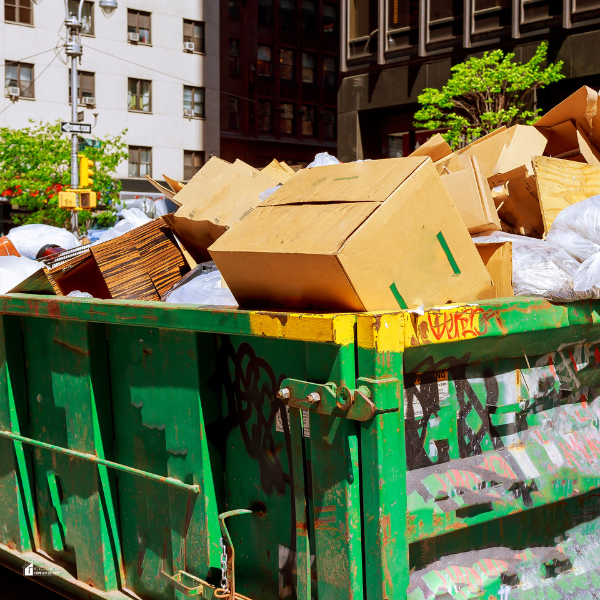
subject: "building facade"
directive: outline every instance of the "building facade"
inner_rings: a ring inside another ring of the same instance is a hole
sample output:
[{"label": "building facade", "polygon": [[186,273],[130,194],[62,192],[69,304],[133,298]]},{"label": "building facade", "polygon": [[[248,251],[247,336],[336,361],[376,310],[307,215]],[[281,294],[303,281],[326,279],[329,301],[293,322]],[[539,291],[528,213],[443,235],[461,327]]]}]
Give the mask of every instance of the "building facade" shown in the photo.
[{"label": "building facade", "polygon": [[[219,155],[219,4],[213,0],[167,2],[159,0],[118,0],[118,7],[110,18],[104,18],[97,1],[86,0],[83,7],[82,56],[80,65],[79,108],[84,114],[83,121],[95,126],[90,137],[116,135],[126,129],[125,139],[129,147],[129,160],[119,165],[116,176],[122,180],[124,190],[133,192],[149,190],[144,174],[162,180],[162,172],[177,180],[187,181],[211,154]],[[36,5],[30,0],[0,0],[0,61],[5,83],[0,99],[0,126],[22,127],[30,121],[71,121],[69,64],[62,48],[65,41],[65,10],[63,0],[42,0]],[[75,12],[79,1],[69,0],[69,10]]]},{"label": "building facade", "polygon": [[600,83],[600,0],[341,0],[341,63],[342,79],[338,94],[338,155],[341,160],[405,156],[429,136],[430,132],[417,131],[413,125],[413,116],[418,108],[417,98],[425,87],[441,88],[448,80],[452,66],[484,51],[498,48],[515,53],[517,61],[529,61],[542,39],[550,41],[549,56],[550,61],[563,60],[566,79],[538,92],[537,103],[545,111],[585,84],[599,89]]},{"label": "building facade", "polygon": [[256,167],[266,166],[274,157],[292,164],[308,164],[317,152],[336,152],[337,91],[339,68],[339,0],[221,0],[220,28],[221,32],[220,60],[221,80],[221,157],[231,161],[239,158]]}]

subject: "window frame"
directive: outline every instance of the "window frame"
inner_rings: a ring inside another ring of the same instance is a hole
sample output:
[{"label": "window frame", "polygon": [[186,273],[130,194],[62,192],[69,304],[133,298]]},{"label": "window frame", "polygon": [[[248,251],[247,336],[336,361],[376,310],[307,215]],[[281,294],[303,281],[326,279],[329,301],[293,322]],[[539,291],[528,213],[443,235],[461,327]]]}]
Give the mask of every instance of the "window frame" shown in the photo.
[{"label": "window frame", "polygon": [[269,20],[261,19],[260,15],[261,11],[261,8],[266,8],[260,5],[261,0],[257,0],[257,22],[262,25],[272,25],[274,22],[274,10],[275,8],[273,0],[265,0],[270,3],[270,8],[269,6],[270,11]]},{"label": "window frame", "polygon": [[[142,164],[146,164],[149,165],[148,174],[152,178],[153,158],[153,151],[152,147],[140,146],[136,146],[128,145],[128,178],[142,179],[146,176],[141,174],[141,168]],[[142,163],[141,160],[141,153],[144,149],[149,151],[150,161],[149,163]],[[138,175],[131,175],[131,168],[130,168],[132,164],[137,164]],[[137,152],[138,163],[132,162],[131,158],[132,156],[132,152]]]},{"label": "window frame", "polygon": [[[150,12],[137,9],[127,8],[127,34],[134,33],[129,31],[129,27],[134,27],[130,25],[130,16],[135,15],[137,24],[135,26],[136,32],[139,36],[140,27],[139,20],[140,15],[147,16],[149,20],[148,35],[148,42],[142,42],[141,40],[135,43],[142,45],[152,46],[152,13]],[[128,39],[128,43],[130,43]]]},{"label": "window frame", "polygon": [[[296,68],[295,57],[296,53],[294,48],[280,48],[279,53],[279,77],[281,81],[290,82],[296,82]],[[282,63],[283,54],[282,56],[283,52],[291,52],[292,61],[291,65]],[[292,77],[290,78],[283,77],[281,74],[282,70],[282,66],[287,67],[291,67],[291,71]]]},{"label": "window frame", "polygon": [[513,9],[510,0],[508,0],[506,7],[498,6],[500,7],[493,7],[477,10],[475,8],[476,0],[473,0],[473,2],[469,17],[470,25],[470,35],[475,36],[510,28],[510,24],[491,29],[487,29],[484,31],[475,31],[475,25],[476,17],[483,15],[493,14],[496,13],[500,14],[507,9],[511,14],[511,22],[512,20],[512,13]]},{"label": "window frame", "polygon": [[[183,42],[194,42],[195,46],[193,53],[196,54],[206,54],[206,33],[205,22],[201,21],[195,21],[188,19],[183,19]],[[196,26],[200,26],[202,31],[202,38],[196,38],[193,36],[186,36],[186,25],[191,26],[193,35],[194,30]],[[201,40],[201,49],[199,50],[196,49],[196,39]],[[186,39],[186,37],[190,37],[190,39]]]},{"label": "window frame", "polygon": [[[302,52],[302,79],[301,81],[303,85],[313,85],[317,84],[317,57],[316,53],[312,52]],[[304,57],[313,57],[313,64],[312,71],[313,77],[312,81],[305,81],[304,76],[304,70],[310,68],[304,66]]]},{"label": "window frame", "polygon": [[[191,180],[200,170],[206,162],[205,157],[205,150],[200,150],[192,151],[184,149],[184,157],[183,164],[184,168],[183,173],[183,181],[187,182]],[[193,163],[197,154],[200,159],[200,165],[197,170],[195,170],[191,177],[186,177],[186,157],[192,157],[192,163],[191,168],[194,169],[195,167]]]},{"label": "window frame", "polygon": [[[130,112],[145,114],[152,114],[152,80],[148,80],[132,77],[128,77],[128,96],[127,111]],[[131,106],[130,100],[131,95],[130,91],[131,87],[130,84],[131,80],[137,82],[137,92],[135,97],[138,99],[136,102],[136,107],[139,106],[139,100],[142,97],[141,92],[141,83],[145,82],[149,83],[149,108],[147,111],[139,108],[132,109]]]},{"label": "window frame", "polygon": [[[82,15],[82,23],[83,21],[83,16],[86,6],[91,9],[91,32],[84,32],[83,26],[80,34],[86,37],[95,37],[95,2],[88,0],[84,0]],[[77,3],[78,6],[78,0],[69,0],[69,2]]]},{"label": "window frame", "polygon": [[[303,138],[318,138],[317,125],[317,109],[316,105],[311,104],[309,105],[302,105],[301,112],[301,132]],[[304,133],[304,122],[308,122],[312,123],[312,133],[310,134]],[[309,114],[312,109],[312,120],[305,118],[305,115]]]},{"label": "window frame", "polygon": [[[323,56],[323,85],[327,88],[332,89],[337,87],[338,71],[337,61],[336,57],[332,56]],[[332,71],[325,69],[325,66],[328,59],[333,61],[334,66],[334,70]],[[326,77],[328,73],[333,73],[333,83],[329,84],[326,81]]]},{"label": "window frame", "polygon": [[[273,47],[268,45],[257,45],[257,68],[256,72],[258,77],[266,79],[273,78]],[[270,60],[268,61],[258,58],[258,53],[261,48],[265,48],[269,49],[270,55]],[[270,71],[268,75],[261,74],[258,67],[259,65],[259,61],[264,63],[268,63],[270,66]]]},{"label": "window frame", "polygon": [[[240,116],[239,97],[230,95],[228,97],[228,117],[229,115],[228,129],[231,131],[240,131]],[[236,115],[236,126],[232,128],[232,115]],[[237,110],[233,113],[231,109],[234,102]]]},{"label": "window frame", "polygon": [[[337,139],[337,112],[335,109],[328,107],[323,107],[323,140],[333,140]],[[333,125],[333,136],[330,137],[325,134],[327,125]],[[327,123],[326,121],[327,113],[331,113],[333,116],[333,123]]]},{"label": "window frame", "polygon": [[[4,87],[12,87],[6,85],[7,79],[6,70],[8,66],[17,66],[17,86],[14,87],[19,87],[20,92],[19,99],[31,100],[35,100],[35,65],[31,63],[24,63],[16,61],[5,60],[4,63],[5,70]],[[31,70],[31,83],[25,88],[30,94],[30,96],[23,96],[23,86],[21,82],[21,70],[22,66]]]},{"label": "window frame", "polygon": [[[322,29],[321,33],[326,36],[335,35],[338,33],[339,11],[337,5],[326,2],[323,6],[323,10],[321,22],[322,27],[320,28]],[[335,13],[335,17],[333,21],[333,26],[331,31],[325,30],[326,22],[325,7],[332,8]]]},{"label": "window frame", "polygon": [[[95,72],[81,71],[78,70],[77,74],[78,76],[77,94],[78,102],[78,106],[88,106],[82,103],[83,95],[83,91],[81,83],[81,77],[83,76],[87,77],[91,76],[93,81],[92,92],[92,97],[96,100],[95,89]],[[71,69],[69,69],[69,100],[68,100],[71,105]]]},{"label": "window frame", "polygon": [[[525,21],[525,5],[530,5],[546,3],[550,4],[551,0],[519,0],[519,27],[535,26],[537,24],[545,22],[547,20],[557,19],[561,15],[557,15],[548,17],[543,17],[533,20],[529,21]],[[563,10],[561,10],[561,14],[563,14]]]},{"label": "window frame", "polygon": [[[34,14],[33,4],[32,0],[10,0],[10,1],[16,3],[13,5],[8,5],[7,3],[9,0],[5,0],[4,5],[4,22],[10,24],[20,25],[21,26],[34,27]],[[29,22],[20,21],[19,18],[21,9],[30,11],[30,18]],[[7,8],[14,8],[15,12],[15,21],[6,19]],[[29,8],[20,7],[22,2],[29,2]]]},{"label": "window frame", "polygon": [[[240,75],[240,60],[241,44],[241,40],[234,38],[229,38],[229,52],[228,56],[229,60],[229,74]],[[231,55],[231,49],[232,48],[231,44],[234,41],[237,45],[237,55]],[[231,70],[232,58],[236,58],[236,70],[234,71]]]},{"label": "window frame", "polygon": [[[282,102],[279,106],[278,110],[280,114],[279,117],[279,127],[280,135],[285,136],[289,136],[293,137],[297,136],[297,127],[296,120],[297,122],[296,107],[293,102]],[[291,120],[292,130],[290,133],[282,131],[282,127],[284,106],[291,106],[292,110],[291,115]]]},{"label": "window frame", "polygon": [[[273,117],[274,113],[273,102],[271,99],[259,99],[257,103],[257,131],[259,135],[264,134],[272,134],[274,129],[274,121]],[[260,127],[260,120],[266,118],[264,115],[259,114],[259,110],[260,106],[265,104],[270,106],[270,112],[268,116],[270,125],[269,124],[269,129],[264,129]]]},{"label": "window frame", "polygon": [[[191,102],[194,113],[193,117],[188,117],[184,115],[185,118],[204,119],[206,118],[206,87],[183,85],[184,101],[184,105],[181,110],[185,110],[185,92],[187,87],[191,92],[192,98]],[[196,114],[194,107],[195,102],[194,99],[194,93],[197,91],[201,91],[202,98],[201,103],[201,114]]]}]

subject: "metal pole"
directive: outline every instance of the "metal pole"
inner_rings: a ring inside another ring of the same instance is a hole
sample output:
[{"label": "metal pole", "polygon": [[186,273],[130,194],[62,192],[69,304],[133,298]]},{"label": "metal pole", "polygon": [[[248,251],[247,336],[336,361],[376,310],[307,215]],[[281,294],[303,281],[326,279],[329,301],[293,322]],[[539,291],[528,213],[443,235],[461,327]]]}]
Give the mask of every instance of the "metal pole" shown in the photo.
[{"label": "metal pole", "polygon": [[[72,133],[71,147],[71,188],[75,190],[79,187],[78,142],[78,133]],[[72,114],[72,122],[77,123],[77,105],[78,95],[77,82],[78,78],[77,61],[77,57],[73,56],[71,60],[71,92]],[[78,210],[72,211],[72,228],[74,233],[77,234],[79,225],[78,220]],[[72,36],[77,35],[72,30]]]}]

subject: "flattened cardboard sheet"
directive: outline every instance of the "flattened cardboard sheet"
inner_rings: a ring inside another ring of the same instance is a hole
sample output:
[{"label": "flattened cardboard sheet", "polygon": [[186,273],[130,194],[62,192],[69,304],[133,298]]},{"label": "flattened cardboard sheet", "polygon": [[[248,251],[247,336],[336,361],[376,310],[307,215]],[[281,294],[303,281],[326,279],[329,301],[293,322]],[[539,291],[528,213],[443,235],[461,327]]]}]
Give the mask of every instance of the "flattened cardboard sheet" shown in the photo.
[{"label": "flattened cardboard sheet", "polygon": [[477,249],[494,283],[478,293],[476,300],[514,297],[514,293],[512,281],[512,242],[507,242],[492,244],[477,244],[475,239]]}]

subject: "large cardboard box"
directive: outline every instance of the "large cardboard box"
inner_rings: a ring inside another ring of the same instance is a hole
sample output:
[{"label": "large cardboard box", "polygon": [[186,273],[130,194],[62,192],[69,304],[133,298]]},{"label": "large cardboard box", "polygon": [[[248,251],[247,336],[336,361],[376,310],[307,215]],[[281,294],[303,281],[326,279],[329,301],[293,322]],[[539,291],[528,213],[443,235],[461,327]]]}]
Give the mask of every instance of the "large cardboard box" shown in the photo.
[{"label": "large cardboard box", "polygon": [[452,154],[452,150],[441,134],[436,134],[411,153],[408,157],[429,156],[434,163],[443,159],[451,155]]},{"label": "large cardboard box", "polygon": [[512,242],[507,242],[492,244],[477,244],[477,238],[475,238],[476,247],[492,279],[492,284],[479,292],[475,299],[480,300],[513,297],[514,293],[512,279]]},{"label": "large cardboard box", "polygon": [[429,157],[391,159],[334,165],[301,171],[249,215],[233,227],[211,246],[210,252],[238,303],[244,307],[340,311],[372,311],[434,305],[471,300],[490,283],[490,278],[459,214]]},{"label": "large cardboard box", "polygon": [[252,211],[260,202],[260,194],[267,189],[277,186],[279,182],[239,160],[232,164],[214,157],[174,196],[174,200],[182,205],[174,215],[165,218],[182,243],[195,261],[199,263],[211,260],[208,249],[222,234]]},{"label": "large cardboard box", "polygon": [[466,156],[462,158],[465,169],[442,176],[442,180],[455,205],[470,233],[474,234],[501,229],[500,220],[498,216],[490,188],[486,179],[481,173],[476,158],[472,156]]}]

